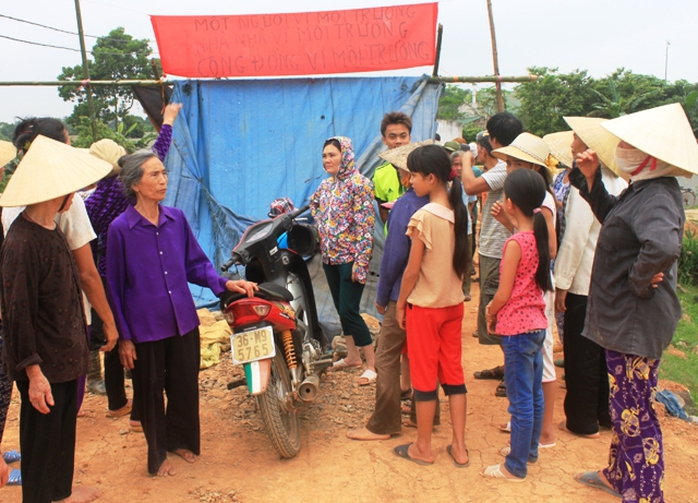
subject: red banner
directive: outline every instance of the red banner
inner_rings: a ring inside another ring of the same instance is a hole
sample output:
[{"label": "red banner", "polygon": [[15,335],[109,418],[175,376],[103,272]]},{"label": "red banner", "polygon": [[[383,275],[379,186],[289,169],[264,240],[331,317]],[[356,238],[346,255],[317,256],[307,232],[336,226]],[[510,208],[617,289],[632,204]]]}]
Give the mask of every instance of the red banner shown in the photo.
[{"label": "red banner", "polygon": [[233,16],[150,16],[153,26],[164,72],[171,75],[197,78],[274,76],[343,73],[386,70],[432,65],[435,59],[435,39],[438,8],[438,3],[420,4],[348,10],[301,13]]}]

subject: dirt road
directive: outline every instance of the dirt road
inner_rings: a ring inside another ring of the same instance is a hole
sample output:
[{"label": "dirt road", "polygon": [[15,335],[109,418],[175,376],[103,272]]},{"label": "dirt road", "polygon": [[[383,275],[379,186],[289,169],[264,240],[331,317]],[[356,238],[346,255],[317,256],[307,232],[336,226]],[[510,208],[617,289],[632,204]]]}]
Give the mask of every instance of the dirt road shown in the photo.
[{"label": "dirt road", "polygon": [[[310,503],[441,502],[617,502],[612,496],[582,486],[571,479],[575,472],[602,467],[606,461],[611,432],[603,431],[599,440],[587,440],[559,431],[556,448],[541,450],[539,462],[531,466],[526,481],[518,484],[485,480],[478,473],[483,466],[503,461],[497,451],[507,443],[507,436],[499,432],[496,425],[507,420],[507,400],[494,397],[495,381],[474,381],[471,372],[501,363],[500,349],[480,346],[470,334],[475,326],[476,302],[467,303],[463,328],[464,364],[468,389],[467,442],[472,460],[470,468],[456,469],[444,449],[450,441],[448,418],[436,429],[433,441],[437,458],[434,466],[424,467],[395,457],[391,448],[414,439],[416,431],[408,429],[387,441],[363,443],[346,439],[345,431],[360,426],[372,411],[375,386],[360,387],[354,384],[359,371],[342,371],[324,375],[318,400],[303,410],[302,451],[294,460],[280,460],[268,440],[252,399],[240,388],[230,392],[224,387],[239,370],[227,361],[201,373],[202,457],[193,466],[176,457],[171,458],[178,475],[164,479],[150,478],[146,472],[145,443],[142,434],[129,432],[127,419],[112,420],[105,418],[106,398],[89,395],[84,406],[88,416],[79,419],[75,482],[99,487],[102,493],[101,502],[306,502]],[[694,475],[698,464],[698,427],[676,419],[663,419],[666,457],[665,495],[670,502],[698,502],[698,478]],[[18,447],[18,403],[16,392],[3,443],[5,449]],[[19,488],[0,489],[0,502],[20,502]],[[565,390],[559,389],[556,404],[556,420],[563,419],[562,402]],[[448,417],[447,401],[442,399],[443,418]]]}]

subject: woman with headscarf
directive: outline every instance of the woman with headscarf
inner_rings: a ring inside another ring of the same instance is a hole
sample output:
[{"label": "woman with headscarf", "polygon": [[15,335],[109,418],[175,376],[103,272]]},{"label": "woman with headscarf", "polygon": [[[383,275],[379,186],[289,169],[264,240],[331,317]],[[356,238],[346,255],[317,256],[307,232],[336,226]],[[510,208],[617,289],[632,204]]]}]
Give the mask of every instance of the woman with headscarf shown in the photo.
[{"label": "woman with headscarf", "polygon": [[359,385],[369,384],[376,381],[374,350],[371,335],[359,311],[361,297],[367,278],[373,243],[374,217],[373,202],[374,196],[371,182],[360,174],[356,167],[352,142],[348,137],[336,136],[324,142],[322,156],[324,169],[331,176],[322,182],[310,199],[311,212],[317,224],[321,242],[321,252],[324,270],[334,303],[339,315],[347,346],[347,356],[334,363],[333,368],[360,367],[362,362],[358,347],[362,349],[367,367],[358,380]]},{"label": "woman with headscarf", "polygon": [[[167,176],[165,168],[157,155],[147,151],[141,151],[119,159],[121,181],[128,197],[135,202],[111,223],[108,230],[107,257],[107,282],[110,299],[119,330],[119,352],[123,366],[132,370],[135,407],[139,415],[148,446],[148,470],[151,475],[167,476],[175,473],[167,457],[168,451],[177,454],[189,463],[195,462],[200,452],[198,377],[200,359],[199,320],[188,282],[209,288],[218,296],[226,290],[252,295],[257,285],[246,281],[232,281],[218,275],[194,236],[183,212],[179,209],[160,205],[167,192]],[[168,395],[166,410],[163,391]]]},{"label": "woman with headscarf", "polygon": [[679,185],[675,177],[698,173],[698,145],[681,104],[672,104],[624,116],[602,123],[602,127],[619,140],[616,150],[617,167],[630,176],[630,186],[617,197],[610,195],[604,186],[596,152],[589,150],[577,156],[577,167],[570,173],[570,181],[591,206],[596,217],[602,224],[593,265],[584,335],[605,349],[610,388],[610,406],[613,429],[608,466],[602,470],[575,474],[577,481],[623,498],[624,502],[663,502],[664,463],[661,429],[652,399],[657,388],[658,370],[663,351],[670,343],[682,311],[676,292],[677,262],[681,249],[685,218]]}]

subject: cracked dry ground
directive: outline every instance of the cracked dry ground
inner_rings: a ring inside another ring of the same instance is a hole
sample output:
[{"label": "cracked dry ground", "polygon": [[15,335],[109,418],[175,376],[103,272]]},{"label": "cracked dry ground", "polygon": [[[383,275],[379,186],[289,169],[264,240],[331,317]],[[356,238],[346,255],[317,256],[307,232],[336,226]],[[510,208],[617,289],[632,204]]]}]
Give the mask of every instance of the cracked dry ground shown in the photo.
[{"label": "cracked dry ground", "polygon": [[[102,493],[101,502],[321,502],[354,503],[432,501],[469,502],[616,502],[614,497],[578,484],[571,478],[575,472],[602,467],[606,459],[611,432],[603,431],[599,440],[587,440],[558,431],[557,447],[541,451],[539,462],[531,467],[526,481],[520,484],[485,480],[478,473],[483,466],[503,461],[497,451],[507,443],[507,436],[499,432],[496,425],[507,420],[507,400],[493,397],[496,382],[472,379],[473,371],[500,364],[501,352],[496,348],[480,346],[470,334],[475,327],[477,302],[467,303],[463,330],[463,362],[468,390],[467,442],[472,460],[470,468],[456,469],[444,449],[450,441],[447,401],[442,398],[443,425],[436,429],[433,440],[437,463],[426,468],[395,457],[391,448],[414,439],[416,430],[404,429],[403,434],[386,441],[361,443],[345,438],[346,430],[360,426],[372,411],[375,386],[359,387],[355,383],[359,370],[326,373],[322,378],[320,394],[314,403],[302,409],[302,450],[296,458],[282,461],[270,445],[253,399],[241,388],[228,392],[225,384],[242,373],[224,354],[222,363],[200,373],[202,455],[198,463],[190,466],[178,457],[171,458],[178,475],[165,479],[150,478],[146,472],[145,442],[142,434],[129,432],[127,418],[113,420],[105,418],[106,398],[88,395],[84,407],[88,416],[78,420],[77,449],[75,479],[78,484],[98,486]],[[666,468],[665,493],[669,502],[698,502],[698,479],[694,476],[698,459],[698,426],[669,417],[663,417]],[[15,392],[3,444],[6,449],[18,447],[18,400]],[[1,502],[19,502],[21,498],[19,487],[0,489]],[[563,419],[562,402],[565,391],[560,388],[556,400],[556,424]],[[474,284],[473,299],[477,299],[477,288]]]}]

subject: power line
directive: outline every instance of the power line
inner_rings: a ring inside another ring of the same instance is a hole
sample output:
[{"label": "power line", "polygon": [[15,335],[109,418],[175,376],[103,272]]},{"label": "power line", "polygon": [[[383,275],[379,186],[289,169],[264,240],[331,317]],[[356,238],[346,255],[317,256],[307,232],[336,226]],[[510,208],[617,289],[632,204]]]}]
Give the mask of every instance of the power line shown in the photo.
[{"label": "power line", "polygon": [[[31,21],[10,16],[6,15],[0,14],[0,18],[5,18],[14,21],[27,24],[36,26],[54,31],[61,33],[78,36],[77,32],[62,29],[38,23]],[[100,38],[105,39],[116,39],[115,37],[105,36],[100,37],[94,35],[84,34],[85,37],[95,38],[96,39]],[[153,40],[145,39],[149,42],[153,42]]]},{"label": "power line", "polygon": [[14,41],[38,46],[54,48],[72,51],[77,52],[81,52],[77,49],[68,47],[54,45],[19,39],[3,35],[0,35],[0,38],[2,38]]},{"label": "power line", "polygon": [[[62,46],[48,44],[27,40],[15,38],[0,34],[0,38],[2,38],[17,42],[44,47],[53,48],[72,51],[75,52],[80,52],[80,50],[78,49]],[[130,53],[107,51],[99,51],[99,55],[125,55]],[[153,51],[150,56],[156,56],[159,54]],[[86,51],[88,52],[94,56],[94,51]]]}]

